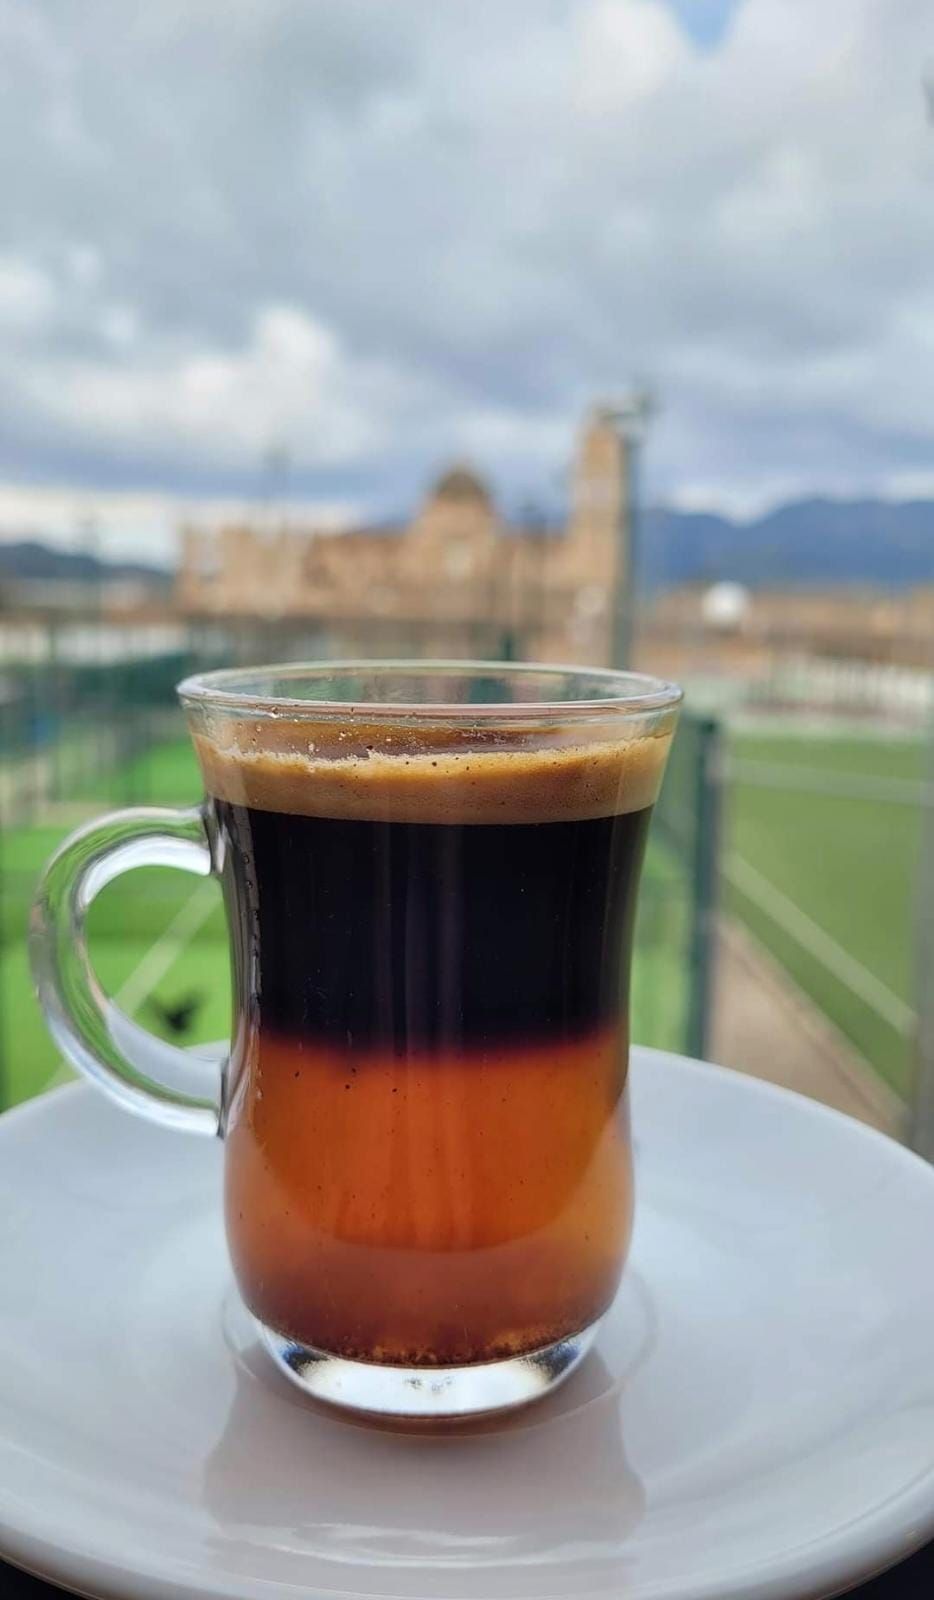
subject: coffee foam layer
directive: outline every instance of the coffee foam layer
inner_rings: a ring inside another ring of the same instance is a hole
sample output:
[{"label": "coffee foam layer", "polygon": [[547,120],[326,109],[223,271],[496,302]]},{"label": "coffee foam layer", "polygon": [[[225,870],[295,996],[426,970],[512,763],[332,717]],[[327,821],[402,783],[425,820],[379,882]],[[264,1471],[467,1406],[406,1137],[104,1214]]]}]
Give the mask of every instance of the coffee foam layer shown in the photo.
[{"label": "coffee foam layer", "polygon": [[423,731],[398,737],[398,750],[381,730],[379,746],[364,742],[365,730],[355,729],[350,750],[340,745],[340,734],[308,724],[277,727],[277,748],[270,748],[270,729],[253,724],[229,731],[224,742],[196,733],[195,743],[208,794],[220,800],[265,811],[346,820],[443,824],[516,824],[585,820],[642,810],[657,799],[671,736],[671,726],[628,740],[610,739],[584,744],[557,743],[535,747],[508,737],[481,749],[462,731],[452,749],[452,735]]}]

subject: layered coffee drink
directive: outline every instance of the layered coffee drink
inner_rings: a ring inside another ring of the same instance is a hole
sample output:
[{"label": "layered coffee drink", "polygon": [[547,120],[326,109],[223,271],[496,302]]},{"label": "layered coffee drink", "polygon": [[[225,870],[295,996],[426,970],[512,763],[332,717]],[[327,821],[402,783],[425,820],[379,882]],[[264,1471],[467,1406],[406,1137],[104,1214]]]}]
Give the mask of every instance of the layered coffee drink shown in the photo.
[{"label": "layered coffee drink", "polygon": [[369,1363],[428,1368],[495,1361],[543,1347],[590,1326],[605,1311],[617,1288],[632,1224],[632,1180],[627,1098],[629,964],[640,865],[671,732],[578,744],[498,734],[488,744],[418,729],[370,738],[363,725],[346,745],[334,730],[306,722],[293,737],[285,727],[243,723],[219,741],[197,737],[234,941],[236,1031],[226,1090],[226,1216],[233,1263],[245,1303],[267,1328],[304,1346]]}]

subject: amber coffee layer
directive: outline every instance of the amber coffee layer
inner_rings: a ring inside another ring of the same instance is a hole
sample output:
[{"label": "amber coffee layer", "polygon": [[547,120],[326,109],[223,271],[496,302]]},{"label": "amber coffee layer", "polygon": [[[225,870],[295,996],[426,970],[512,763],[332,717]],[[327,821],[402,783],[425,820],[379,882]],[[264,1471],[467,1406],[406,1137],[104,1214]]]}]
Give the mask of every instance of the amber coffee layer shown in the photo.
[{"label": "amber coffee layer", "polygon": [[228,1103],[227,1227],[246,1302],[265,1323],[305,1344],[361,1359],[410,1365],[447,1365],[512,1355],[579,1330],[602,1313],[615,1290],[631,1226],[631,1178],[624,1095],[627,1057],[626,992],[636,890],[650,811],[665,753],[664,740],[542,749],[451,750],[437,743],[392,754],[362,750],[341,758],[308,749],[199,745],[224,851],[225,888],[235,935],[239,1028]]}]

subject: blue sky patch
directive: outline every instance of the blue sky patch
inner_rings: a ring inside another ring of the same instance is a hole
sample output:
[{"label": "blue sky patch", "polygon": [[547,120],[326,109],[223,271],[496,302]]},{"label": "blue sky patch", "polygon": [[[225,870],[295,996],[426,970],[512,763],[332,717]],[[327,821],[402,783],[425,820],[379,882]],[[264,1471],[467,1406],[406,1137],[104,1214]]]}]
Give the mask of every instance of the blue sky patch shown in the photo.
[{"label": "blue sky patch", "polygon": [[742,0],[663,0],[676,16],[685,33],[697,44],[708,49],[715,49],[725,36],[734,15],[742,4]]}]

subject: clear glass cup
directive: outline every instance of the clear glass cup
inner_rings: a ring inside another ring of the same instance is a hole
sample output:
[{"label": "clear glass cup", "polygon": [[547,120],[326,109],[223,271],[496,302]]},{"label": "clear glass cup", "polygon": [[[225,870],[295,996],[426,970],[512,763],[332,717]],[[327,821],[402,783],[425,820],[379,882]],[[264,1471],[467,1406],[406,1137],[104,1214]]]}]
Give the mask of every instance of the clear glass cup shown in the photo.
[{"label": "clear glass cup", "polygon": [[[72,835],[49,864],[34,903],[31,943],[35,980],[48,1024],[65,1057],[120,1104],[168,1126],[224,1137],[226,1230],[238,1288],[274,1360],[304,1390],[341,1406],[390,1415],[449,1417],[506,1408],[545,1394],[582,1359],[616,1290],[629,1243],[633,1198],[627,1091],[629,962],[641,861],[681,697],[678,688],[636,674],[549,666],[430,662],[349,662],[227,670],[188,679],[178,688],[205,780],[205,803],[187,810],[137,809],[116,813]],[[84,934],[87,909],[105,883],[137,865],[172,866],[222,880],[235,975],[231,1047],[221,1067],[153,1037],[107,999],[94,975]]]}]

